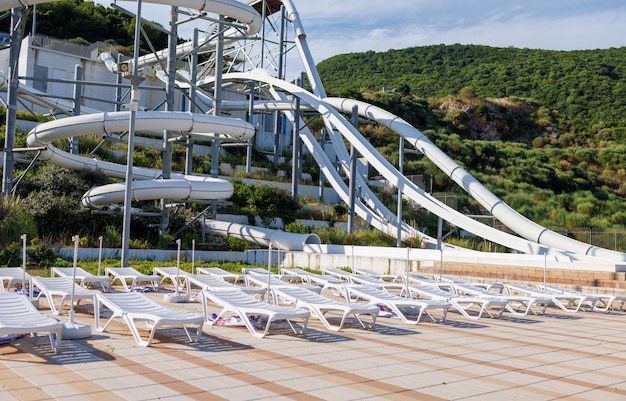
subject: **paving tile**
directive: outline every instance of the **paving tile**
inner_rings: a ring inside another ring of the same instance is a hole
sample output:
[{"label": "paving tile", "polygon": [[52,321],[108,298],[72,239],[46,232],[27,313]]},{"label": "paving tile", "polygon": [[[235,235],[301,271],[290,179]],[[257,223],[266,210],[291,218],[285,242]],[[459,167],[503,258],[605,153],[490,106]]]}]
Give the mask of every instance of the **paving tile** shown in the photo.
[{"label": "paving tile", "polygon": [[[311,324],[310,336],[296,336],[281,328],[262,340],[251,336],[245,329],[229,327],[205,327],[203,339],[198,343],[189,343],[181,329],[160,331],[153,347],[137,346],[124,323],[111,324],[111,330],[81,341],[64,341],[59,355],[50,353],[47,336],[25,337],[10,345],[0,347],[0,400],[40,400],[54,398],[67,401],[83,399],[145,400],[159,398],[172,401],[213,399],[256,400],[318,400],[322,399],[369,400],[447,399],[452,400],[550,400],[558,397],[570,400],[626,400],[626,343],[622,342],[625,313],[588,313],[567,314],[551,308],[547,316],[514,317],[507,313],[504,319],[483,319],[473,322],[452,313],[448,324],[404,325],[396,319],[381,319],[379,330],[372,331],[351,327],[339,333],[327,332],[318,323]],[[174,306],[183,310],[201,311],[201,304],[194,303]],[[77,318],[92,324],[93,319],[88,310],[77,313]],[[159,303],[164,294],[149,294]]]}]

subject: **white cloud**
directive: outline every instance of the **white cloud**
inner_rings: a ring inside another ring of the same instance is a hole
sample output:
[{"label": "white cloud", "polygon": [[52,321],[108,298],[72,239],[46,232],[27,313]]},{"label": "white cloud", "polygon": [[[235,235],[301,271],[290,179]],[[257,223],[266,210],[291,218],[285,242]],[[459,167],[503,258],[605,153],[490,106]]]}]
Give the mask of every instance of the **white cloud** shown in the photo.
[{"label": "white cloud", "polygon": [[[303,23],[314,60],[318,62],[337,54],[372,50],[381,51],[433,44],[480,44],[492,46],[567,50],[617,47],[626,46],[626,4],[621,0],[549,0],[437,0],[292,0],[297,8]],[[167,28],[170,7],[143,2],[143,17],[157,21]],[[193,25],[183,23],[179,28],[180,37],[191,37]],[[123,2],[119,4],[130,10],[135,10],[135,2]]]},{"label": "white cloud", "polygon": [[618,47],[626,45],[626,4],[614,1],[601,1],[593,3],[576,0],[507,2],[488,0],[451,0],[438,2],[389,0],[369,0],[365,6],[362,1],[322,1],[319,7],[306,0],[294,0],[303,21],[314,58],[317,62],[336,54],[371,50],[380,51],[432,44],[479,44],[502,47],[536,48],[566,50]]}]

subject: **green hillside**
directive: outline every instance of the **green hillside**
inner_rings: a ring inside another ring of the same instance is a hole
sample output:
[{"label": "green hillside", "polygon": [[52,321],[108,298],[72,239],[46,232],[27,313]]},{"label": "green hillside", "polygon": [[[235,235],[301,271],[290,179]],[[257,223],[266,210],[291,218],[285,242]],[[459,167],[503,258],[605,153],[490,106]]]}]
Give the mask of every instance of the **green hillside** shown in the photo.
[{"label": "green hillside", "polygon": [[[626,69],[622,61],[626,55],[626,48],[567,52],[478,46],[438,45],[377,53],[370,52],[339,55],[322,62],[317,67],[329,95],[364,99],[401,117],[422,131],[433,142],[517,211],[538,223],[565,232],[594,228],[624,231],[626,220]],[[456,194],[459,209],[471,214],[485,213],[427,159],[408,153],[405,157],[404,174],[426,174],[432,177],[433,191]],[[397,136],[376,125],[362,125],[361,130],[371,143],[395,165],[398,159]]]},{"label": "green hillside", "polygon": [[566,131],[591,133],[601,128],[610,128],[619,131],[614,138],[626,143],[626,63],[626,47],[601,50],[569,51],[557,51],[491,47],[471,45],[437,45],[382,52],[369,52],[338,55],[319,63],[318,69],[327,90],[336,94],[360,92],[364,89],[379,90],[383,87],[401,89],[421,98],[436,98],[459,93],[462,88],[471,87],[477,96],[483,98],[517,97],[531,99],[558,112],[559,127]]}]

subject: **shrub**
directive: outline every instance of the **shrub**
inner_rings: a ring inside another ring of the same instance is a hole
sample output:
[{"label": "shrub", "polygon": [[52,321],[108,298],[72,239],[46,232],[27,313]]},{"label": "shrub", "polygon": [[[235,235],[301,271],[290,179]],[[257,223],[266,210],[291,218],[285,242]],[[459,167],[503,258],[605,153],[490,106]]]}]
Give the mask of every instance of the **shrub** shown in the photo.
[{"label": "shrub", "polygon": [[299,222],[293,222],[285,225],[284,230],[284,231],[292,233],[307,234],[311,233],[312,231],[311,227],[308,226],[303,223]]},{"label": "shrub", "polygon": [[13,242],[4,248],[5,249],[0,250],[0,265],[7,266],[18,266],[22,264],[22,248],[19,242]]},{"label": "shrub", "polygon": [[29,263],[34,265],[38,265],[42,267],[46,267],[55,266],[57,261],[59,257],[52,249],[48,248],[45,244],[40,238],[36,237],[31,240],[31,244],[30,248],[27,248],[27,254],[29,258]]}]

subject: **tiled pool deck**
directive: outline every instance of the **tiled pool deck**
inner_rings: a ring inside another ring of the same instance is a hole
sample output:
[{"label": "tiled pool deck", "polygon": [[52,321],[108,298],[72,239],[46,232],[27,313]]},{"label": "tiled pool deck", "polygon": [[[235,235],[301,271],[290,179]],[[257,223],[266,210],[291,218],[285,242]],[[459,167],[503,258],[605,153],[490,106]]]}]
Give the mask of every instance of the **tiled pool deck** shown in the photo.
[{"label": "tiled pool deck", "polygon": [[[47,335],[24,337],[10,344],[0,346],[0,400],[183,400],[555,400],[626,400],[626,312],[580,312],[573,314],[549,307],[546,315],[520,317],[505,313],[502,319],[483,318],[475,322],[451,311],[446,325],[424,321],[414,327],[392,318],[379,318],[377,331],[365,330],[353,323],[339,333],[327,332],[319,321],[311,319],[307,336],[299,336],[280,328],[263,339],[252,337],[244,327],[206,327],[200,343],[189,343],[182,328],[159,331],[152,346],[145,348],[137,345],[124,323],[113,323],[106,333],[97,333],[85,340],[63,341],[58,355],[51,353]],[[93,324],[92,305],[77,307],[77,320]],[[201,312],[201,303],[167,304],[167,306]],[[163,293],[147,294],[158,302],[163,302]],[[40,310],[49,313],[46,302],[42,300]],[[66,321],[67,312],[58,319]]]}]

